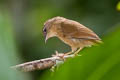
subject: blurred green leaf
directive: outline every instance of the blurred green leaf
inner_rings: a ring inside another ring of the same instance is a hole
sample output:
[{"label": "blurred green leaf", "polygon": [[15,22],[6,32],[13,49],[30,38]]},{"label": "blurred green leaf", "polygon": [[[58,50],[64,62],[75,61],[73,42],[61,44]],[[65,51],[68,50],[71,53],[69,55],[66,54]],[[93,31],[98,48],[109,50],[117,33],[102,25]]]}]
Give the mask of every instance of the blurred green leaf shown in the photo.
[{"label": "blurred green leaf", "polygon": [[116,7],[119,12],[120,10],[120,3],[119,1]]},{"label": "blurred green leaf", "polygon": [[[66,62],[55,72],[54,71],[54,75],[51,76],[49,72],[49,75],[48,73],[43,76],[43,80],[120,80],[120,75],[119,77],[120,71],[120,50],[119,52],[120,46],[120,36],[119,38],[120,34],[120,25],[114,32],[106,36],[105,35],[104,41],[103,39],[104,44],[100,44],[102,45],[96,47],[88,48],[80,52],[79,54],[83,54],[84,55],[80,57],[76,57],[72,59],[71,59]],[[46,77],[47,76],[49,77]]]},{"label": "blurred green leaf", "polygon": [[18,58],[17,52],[18,54],[17,49],[17,47],[16,47],[13,33],[10,20],[8,19],[10,19],[8,15],[6,14],[0,14],[0,80],[27,80],[27,76],[20,72],[16,71],[10,67],[18,63],[20,58],[19,56]]}]

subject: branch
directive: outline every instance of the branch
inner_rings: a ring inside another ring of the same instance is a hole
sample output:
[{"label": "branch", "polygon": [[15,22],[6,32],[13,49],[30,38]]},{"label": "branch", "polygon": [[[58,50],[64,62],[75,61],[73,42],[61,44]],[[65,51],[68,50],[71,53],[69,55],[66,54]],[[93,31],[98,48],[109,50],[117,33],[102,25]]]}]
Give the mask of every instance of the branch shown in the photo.
[{"label": "branch", "polygon": [[15,66],[11,67],[14,69],[20,70],[26,72],[37,70],[41,70],[54,67],[54,66],[58,66],[60,64],[64,63],[64,62],[67,58],[71,58],[75,56],[76,55],[70,55],[58,54],[56,51],[56,55],[52,57],[38,60],[33,61],[24,63],[23,64],[19,64]]}]

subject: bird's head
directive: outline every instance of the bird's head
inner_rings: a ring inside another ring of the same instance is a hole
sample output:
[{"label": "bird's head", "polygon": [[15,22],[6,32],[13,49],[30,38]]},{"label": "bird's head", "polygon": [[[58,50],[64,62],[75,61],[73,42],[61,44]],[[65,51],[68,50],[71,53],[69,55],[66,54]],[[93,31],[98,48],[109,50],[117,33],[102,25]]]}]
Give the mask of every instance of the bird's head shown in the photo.
[{"label": "bird's head", "polygon": [[66,19],[62,17],[54,17],[54,18],[47,20],[44,24],[43,33],[45,37],[45,44],[49,38],[54,37],[57,35],[57,27],[61,25],[59,24],[64,20]]}]

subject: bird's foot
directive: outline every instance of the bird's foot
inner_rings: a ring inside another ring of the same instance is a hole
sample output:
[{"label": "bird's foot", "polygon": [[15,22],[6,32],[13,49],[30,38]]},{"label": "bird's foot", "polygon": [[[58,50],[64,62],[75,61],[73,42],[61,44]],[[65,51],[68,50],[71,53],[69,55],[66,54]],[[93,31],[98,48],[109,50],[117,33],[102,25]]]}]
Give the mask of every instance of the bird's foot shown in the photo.
[{"label": "bird's foot", "polygon": [[58,51],[55,51],[55,55],[52,55],[52,57],[59,57],[64,60],[65,60],[64,56],[68,55],[63,53],[58,53]]},{"label": "bird's foot", "polygon": [[83,56],[78,54],[83,48],[82,47],[80,48],[76,51],[74,53],[75,56]]},{"label": "bird's foot", "polygon": [[55,51],[55,54],[52,55],[52,57],[56,57],[60,55],[59,54],[58,51]]},{"label": "bird's foot", "polygon": [[79,54],[78,54],[74,54],[74,56],[83,56]]}]

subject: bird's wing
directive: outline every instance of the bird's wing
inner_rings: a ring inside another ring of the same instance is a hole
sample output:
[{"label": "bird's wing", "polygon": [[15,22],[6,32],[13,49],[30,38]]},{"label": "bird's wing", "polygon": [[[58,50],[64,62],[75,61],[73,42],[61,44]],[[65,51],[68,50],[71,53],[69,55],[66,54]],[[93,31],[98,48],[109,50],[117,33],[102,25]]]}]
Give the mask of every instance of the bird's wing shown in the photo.
[{"label": "bird's wing", "polygon": [[100,40],[100,39],[93,31],[79,23],[75,21],[69,20],[64,20],[66,21],[62,22],[61,27],[64,34],[64,36],[66,36],[70,38],[83,39],[89,39],[96,40]]}]

